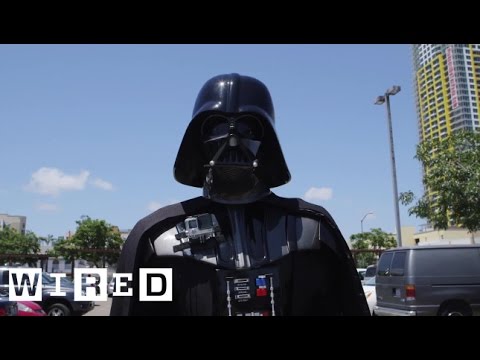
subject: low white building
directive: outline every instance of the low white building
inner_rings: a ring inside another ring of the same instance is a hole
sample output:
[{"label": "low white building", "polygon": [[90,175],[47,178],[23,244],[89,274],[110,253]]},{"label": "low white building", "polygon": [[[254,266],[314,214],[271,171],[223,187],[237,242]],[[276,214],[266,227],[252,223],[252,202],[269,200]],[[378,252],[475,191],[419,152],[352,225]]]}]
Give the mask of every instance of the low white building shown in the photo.
[{"label": "low white building", "polygon": [[446,230],[436,230],[432,227],[427,225],[422,225],[418,231],[412,231],[412,227],[402,227],[402,238],[404,246],[419,245],[419,246],[430,245],[437,245],[470,244],[475,243],[480,244],[480,232],[473,233],[473,237],[467,230],[462,228],[452,227]]}]

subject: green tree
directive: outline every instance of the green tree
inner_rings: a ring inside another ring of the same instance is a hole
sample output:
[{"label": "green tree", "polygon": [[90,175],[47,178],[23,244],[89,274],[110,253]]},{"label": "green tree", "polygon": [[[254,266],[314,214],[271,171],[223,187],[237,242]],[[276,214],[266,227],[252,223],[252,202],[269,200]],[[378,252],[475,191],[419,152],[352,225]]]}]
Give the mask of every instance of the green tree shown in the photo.
[{"label": "green tree", "polygon": [[40,240],[32,231],[28,231],[24,234],[19,233],[14,229],[8,226],[7,226],[0,230],[0,255],[14,255],[10,258],[5,258],[1,260],[13,261],[21,263],[27,263],[32,266],[36,265],[37,258],[28,255],[34,255],[39,253],[40,249]]},{"label": "green tree", "polygon": [[79,245],[72,241],[72,238],[65,238],[54,242],[53,249],[47,252],[49,256],[54,257],[62,257],[66,260],[71,262],[71,276],[73,277],[74,272],[75,260],[76,258],[80,258],[80,249]]},{"label": "green tree", "polygon": [[117,262],[123,242],[117,228],[109,224],[105,220],[93,219],[87,216],[82,216],[82,218],[76,222],[78,226],[73,236],[67,239],[62,240],[56,243],[54,247],[54,254],[57,256],[62,256],[67,259],[72,261],[76,258],[82,258],[92,263],[97,267],[104,267],[107,262],[113,264]]},{"label": "green tree", "polygon": [[[443,140],[437,139],[424,141],[418,145],[415,157],[422,163],[424,170],[423,183],[426,191],[409,210],[409,214],[426,219],[437,229],[447,229],[451,223],[464,227],[472,234],[472,242],[474,232],[480,230],[480,133],[460,131],[452,134]],[[415,196],[411,190],[400,194],[400,201],[407,206],[416,200]]]},{"label": "green tree", "polygon": [[[350,236],[351,243],[354,250],[378,250],[391,248],[397,246],[396,241],[393,235],[385,232],[379,228],[374,228],[369,232],[358,233]],[[355,256],[357,267],[365,267],[376,262],[378,256],[373,252],[369,252],[360,252]]]},{"label": "green tree", "polygon": [[53,235],[49,234],[45,237],[39,237],[39,240],[47,245],[50,245],[51,243],[53,246],[56,240]]},{"label": "green tree", "polygon": [[52,250],[48,251],[48,254],[53,257],[62,257],[66,260],[74,262],[75,258],[79,256],[81,249],[78,244],[74,242],[72,238],[67,238],[62,240],[55,242]]}]

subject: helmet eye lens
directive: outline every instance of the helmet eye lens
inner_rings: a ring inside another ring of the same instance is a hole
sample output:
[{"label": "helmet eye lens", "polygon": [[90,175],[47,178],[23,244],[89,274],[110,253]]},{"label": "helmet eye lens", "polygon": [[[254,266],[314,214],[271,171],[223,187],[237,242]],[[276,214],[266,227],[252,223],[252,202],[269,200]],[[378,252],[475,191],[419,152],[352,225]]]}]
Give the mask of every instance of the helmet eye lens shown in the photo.
[{"label": "helmet eye lens", "polygon": [[260,140],[263,136],[263,127],[259,119],[255,117],[250,115],[245,115],[247,116],[242,116],[236,119],[236,130],[239,135],[244,138],[256,140]]},{"label": "helmet eye lens", "polygon": [[204,140],[208,140],[213,139],[227,135],[232,132],[230,125],[233,124],[233,132],[244,138],[256,140],[260,140],[263,137],[264,131],[263,127],[260,121],[257,117],[250,115],[244,115],[237,117],[228,117],[217,115],[212,115],[205,120],[201,129],[201,135]]},{"label": "helmet eye lens", "polygon": [[229,129],[228,118],[221,116],[215,115],[207,118],[204,123],[201,130],[201,136],[206,140],[215,138],[229,134]]}]

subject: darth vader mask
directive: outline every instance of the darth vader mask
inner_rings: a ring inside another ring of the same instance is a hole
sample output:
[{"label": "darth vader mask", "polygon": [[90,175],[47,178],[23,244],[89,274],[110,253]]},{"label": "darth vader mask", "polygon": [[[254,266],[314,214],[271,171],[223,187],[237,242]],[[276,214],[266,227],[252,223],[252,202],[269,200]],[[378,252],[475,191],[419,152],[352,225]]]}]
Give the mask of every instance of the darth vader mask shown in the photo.
[{"label": "darth vader mask", "polygon": [[237,74],[222,74],[214,77],[207,81],[199,91],[194,107],[191,120],[188,126],[178,152],[174,167],[174,175],[176,180],[185,185],[203,188],[204,196],[218,202],[232,204],[252,203],[269,194],[271,188],[285,184],[291,179],[275,130],[275,117],[273,103],[268,89],[262,82],[254,78]]},{"label": "darth vader mask", "polygon": [[232,116],[228,116],[221,114],[212,114],[205,119],[201,128],[201,133],[205,155],[209,161],[205,166],[208,170],[205,181],[210,190],[220,194],[241,195],[256,187],[259,182],[256,172],[260,165],[257,157],[264,131],[262,123],[257,116],[250,114],[243,114]]}]

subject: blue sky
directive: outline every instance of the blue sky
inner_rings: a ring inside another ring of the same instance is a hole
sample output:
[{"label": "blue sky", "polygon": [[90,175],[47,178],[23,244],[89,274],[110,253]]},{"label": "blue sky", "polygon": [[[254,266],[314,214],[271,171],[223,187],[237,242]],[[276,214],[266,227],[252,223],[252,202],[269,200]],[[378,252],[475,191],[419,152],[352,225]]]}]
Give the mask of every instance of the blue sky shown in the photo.
[{"label": "blue sky", "polygon": [[[0,213],[27,216],[27,228],[42,236],[49,234],[61,236],[76,228],[76,221],[83,215],[103,219],[123,229],[132,228],[137,221],[158,207],[201,195],[202,190],[177,183],[173,177],[173,166],[179,145],[189,121],[197,93],[206,80],[218,74],[235,72],[259,78],[269,88],[275,105],[277,133],[292,176],[291,183],[272,189],[278,196],[302,198],[325,207],[332,215],[346,238],[360,231],[360,221],[367,212],[375,213],[364,220],[364,231],[377,226],[391,233],[395,228],[391,169],[385,106],[374,106],[374,99],[392,85],[399,85],[403,88],[391,101],[399,191],[413,190],[417,195],[422,192],[420,164],[414,157],[418,136],[413,83],[413,69],[410,45],[200,45],[0,45]],[[423,220],[408,216],[407,208],[400,205],[402,226],[423,224]]]}]

